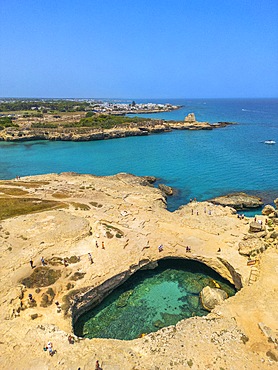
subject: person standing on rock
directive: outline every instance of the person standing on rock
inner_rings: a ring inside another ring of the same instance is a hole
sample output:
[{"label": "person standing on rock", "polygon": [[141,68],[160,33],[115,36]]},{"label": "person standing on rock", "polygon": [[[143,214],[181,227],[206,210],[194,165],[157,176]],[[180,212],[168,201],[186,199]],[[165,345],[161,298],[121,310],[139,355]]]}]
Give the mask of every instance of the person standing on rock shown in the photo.
[{"label": "person standing on rock", "polygon": [[102,241],[102,249],[105,249],[104,245],[104,241]]},{"label": "person standing on rock", "polygon": [[34,268],[33,261],[34,260],[30,259],[30,265],[32,269]]},{"label": "person standing on rock", "polygon": [[46,263],[43,256],[42,255],[41,260],[42,266],[46,266]]},{"label": "person standing on rock", "polygon": [[48,342],[47,347],[47,348],[49,352],[50,356],[53,356],[54,352],[52,347],[52,343],[50,342]]},{"label": "person standing on rock", "polygon": [[95,370],[102,370],[102,369],[99,364],[99,361],[98,360],[96,361]]},{"label": "person standing on rock", "polygon": [[91,253],[88,253],[88,257],[91,264],[93,264],[93,259]]}]

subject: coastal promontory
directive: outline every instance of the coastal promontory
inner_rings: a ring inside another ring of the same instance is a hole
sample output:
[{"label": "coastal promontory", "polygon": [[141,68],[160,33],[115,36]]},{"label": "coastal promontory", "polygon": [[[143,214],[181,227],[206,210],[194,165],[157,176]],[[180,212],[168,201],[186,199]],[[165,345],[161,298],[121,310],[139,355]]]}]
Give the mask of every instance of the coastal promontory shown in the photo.
[{"label": "coastal promontory", "polygon": [[[265,232],[258,234],[250,231],[250,224],[254,219],[238,218],[233,209],[208,202],[192,202],[173,212],[167,211],[165,194],[149,184],[148,178],[142,178],[123,173],[107,177],[63,173],[20,178],[0,181],[1,223],[1,275],[0,290],[1,312],[0,328],[1,332],[0,353],[1,369],[90,369],[98,359],[103,370],[120,369],[128,370],[143,369],[147,370],[168,369],[250,369],[255,370],[274,369],[277,365],[277,294],[278,290],[277,276],[278,256],[277,219],[257,216]],[[107,339],[86,339],[77,337],[73,331],[73,324],[77,317],[91,305],[142,268],[154,268],[157,260],[178,258],[197,261],[210,267],[232,283],[238,291],[235,295],[218,303],[206,317],[195,316],[141,337],[130,341]],[[252,241],[253,250],[244,255],[238,251]],[[43,350],[50,341],[55,352],[53,356]],[[93,257],[93,264],[88,257],[88,252]],[[163,243],[163,251],[157,249]]]},{"label": "coastal promontory", "polygon": [[144,118],[139,114],[168,112],[182,108],[181,106],[168,104],[157,104],[151,103],[137,104],[134,100],[130,103],[124,103],[106,102],[90,100],[62,100],[47,100],[43,99],[35,100],[17,100],[7,99],[0,102],[0,141],[17,142],[40,140],[61,141],[88,141],[103,140],[136,136],[144,136],[156,133],[169,132],[173,130],[210,130],[217,128],[224,127],[233,123],[229,122],[219,122],[215,124],[211,124],[207,122],[200,122],[196,120],[194,113],[189,113],[183,121],[169,121],[158,119]]}]

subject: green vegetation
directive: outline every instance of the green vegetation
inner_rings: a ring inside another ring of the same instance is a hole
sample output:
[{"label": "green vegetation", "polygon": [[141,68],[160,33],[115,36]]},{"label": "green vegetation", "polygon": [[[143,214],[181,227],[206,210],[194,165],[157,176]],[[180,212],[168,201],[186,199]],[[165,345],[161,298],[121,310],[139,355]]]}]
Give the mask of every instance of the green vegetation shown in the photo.
[{"label": "green vegetation", "polygon": [[60,126],[62,125],[57,123],[52,123],[38,122],[34,122],[30,125],[32,125],[32,128],[36,128],[51,129],[56,129]]},{"label": "green vegetation", "polygon": [[80,261],[80,258],[77,256],[72,256],[69,258],[67,258],[68,263],[73,264],[74,264]]},{"label": "green vegetation", "polygon": [[63,265],[63,259],[60,257],[55,256],[49,259],[48,260],[48,264],[54,266]]},{"label": "green vegetation", "polygon": [[8,127],[19,127],[18,125],[13,123],[13,121],[11,117],[0,117],[0,130],[1,130]]},{"label": "green vegetation", "polygon": [[0,193],[5,193],[3,194],[16,196],[25,195],[29,193],[25,190],[18,188],[6,188],[0,187]]},{"label": "green vegetation", "polygon": [[27,112],[23,114],[23,118],[43,118],[43,114],[41,113],[35,113],[31,112],[33,113],[27,113]]},{"label": "green vegetation", "polygon": [[101,224],[107,228],[106,232],[106,236],[110,239],[113,238],[114,235],[111,233],[114,232],[115,236],[118,238],[120,238],[124,236],[124,233],[119,229],[109,224],[103,223]]},{"label": "green vegetation", "polygon": [[90,206],[89,206],[86,204],[80,203],[76,203],[74,202],[70,204],[74,207],[75,207],[75,210],[79,210],[77,209],[83,210],[85,211],[90,210]]},{"label": "green vegetation", "polygon": [[34,111],[34,113],[37,111],[44,113],[51,112],[69,112],[84,111],[91,106],[89,102],[82,101],[68,100],[23,100],[25,101],[19,100],[8,101],[10,100],[0,103],[0,112],[28,111]]},{"label": "green vegetation", "polygon": [[99,208],[103,207],[103,205],[99,203],[95,202],[90,202],[91,205],[97,208]]},{"label": "green vegetation", "polygon": [[37,267],[29,277],[25,278],[22,280],[22,284],[29,288],[45,287],[53,284],[60,278],[61,274],[60,270],[54,270],[47,267]]},{"label": "green vegetation", "polygon": [[68,193],[56,192],[58,193],[54,193],[53,192],[52,197],[60,199],[66,198],[70,197],[70,194]]},{"label": "green vegetation", "polygon": [[1,180],[0,181],[0,185],[16,186],[16,187],[20,186],[24,186],[26,188],[37,188],[43,185],[47,185],[50,183],[47,181],[35,181],[29,182],[23,181]]},{"label": "green vegetation", "polygon": [[84,277],[86,273],[79,272],[75,272],[70,278],[70,280],[76,281],[81,279],[84,278]]},{"label": "green vegetation", "polygon": [[57,208],[63,208],[68,206],[63,203],[54,201],[35,199],[37,198],[14,198],[0,197],[0,220],[25,214],[29,214],[31,213],[44,211]]},{"label": "green vegetation", "polygon": [[[102,114],[100,115],[96,115],[89,117],[83,118],[77,123],[76,123],[74,127],[87,127],[99,129],[108,129],[119,126],[123,126],[128,125],[132,123],[136,123],[145,122],[148,120],[146,118],[132,117],[121,116],[109,115]],[[71,126],[66,126],[69,127]]]},{"label": "green vegetation", "polygon": [[55,294],[52,288],[50,288],[44,293],[43,293],[40,306],[43,307],[47,307],[51,305],[54,299],[55,295]]}]

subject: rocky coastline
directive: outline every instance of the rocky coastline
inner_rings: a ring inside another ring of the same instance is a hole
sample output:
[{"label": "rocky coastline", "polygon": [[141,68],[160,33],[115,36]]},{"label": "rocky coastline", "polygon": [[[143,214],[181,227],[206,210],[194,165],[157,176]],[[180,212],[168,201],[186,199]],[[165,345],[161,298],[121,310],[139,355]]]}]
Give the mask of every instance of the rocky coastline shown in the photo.
[{"label": "rocky coastline", "polygon": [[[207,202],[192,202],[173,212],[167,212],[165,192],[148,185],[156,179],[148,176],[143,178],[124,173],[106,177],[64,173],[26,177],[16,180],[0,181],[1,221],[0,225],[1,249],[0,329],[2,334],[0,359],[2,369],[16,369],[20,360],[20,370],[49,369],[75,370],[79,367],[90,368],[93,361],[99,360],[104,370],[115,369],[133,370],[182,369],[189,367],[193,369],[243,369],[262,370],[275,368],[278,359],[276,324],[278,320],[276,309],[277,303],[278,229],[276,209],[267,215],[259,215],[256,220],[261,226],[261,232],[252,231],[251,225],[254,220],[246,217],[239,219],[232,208]],[[165,328],[132,341],[124,341],[108,339],[82,339],[74,335],[72,325],[81,314],[96,305],[116,287],[141,268],[154,268],[158,259],[182,258],[199,261],[212,268],[235,285],[239,291],[234,297],[222,300],[218,290],[204,291],[210,315],[203,317],[194,317],[180,321],[177,325]],[[51,356],[42,349],[50,340],[57,352]],[[162,242],[165,247],[161,253],[157,248]],[[92,264],[88,259],[89,251],[94,259]],[[74,344],[69,343],[69,334],[73,338]],[[42,266],[41,257],[47,264]],[[188,253],[186,246],[192,247]]]},{"label": "rocky coastline", "polygon": [[127,126],[119,126],[112,129],[97,129],[85,127],[65,127],[51,128],[47,127],[43,128],[21,127],[17,128],[6,128],[0,131],[0,141],[13,142],[18,142],[39,140],[66,141],[86,141],[103,140],[136,136],[144,136],[156,133],[160,133],[169,132],[175,130],[211,130],[225,127],[235,123],[229,122],[220,122],[213,124],[206,122],[200,122],[195,119],[195,115],[191,113],[182,122],[174,121],[152,120],[142,123],[134,123]]},{"label": "rocky coastline", "polygon": [[262,199],[259,197],[254,195],[250,195],[243,192],[238,192],[236,193],[232,193],[214,198],[209,201],[213,203],[214,204],[216,204],[224,206],[228,206],[233,208],[237,210],[245,210],[258,208],[262,207],[263,203]]}]

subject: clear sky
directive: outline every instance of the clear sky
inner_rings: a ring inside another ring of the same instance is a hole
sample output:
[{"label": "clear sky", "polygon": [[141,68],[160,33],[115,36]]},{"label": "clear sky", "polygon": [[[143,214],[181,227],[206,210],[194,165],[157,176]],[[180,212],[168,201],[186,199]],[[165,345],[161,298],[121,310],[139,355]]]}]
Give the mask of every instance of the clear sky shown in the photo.
[{"label": "clear sky", "polygon": [[84,97],[145,98],[185,98],[266,97],[278,97],[278,0],[0,0],[0,97]]}]

